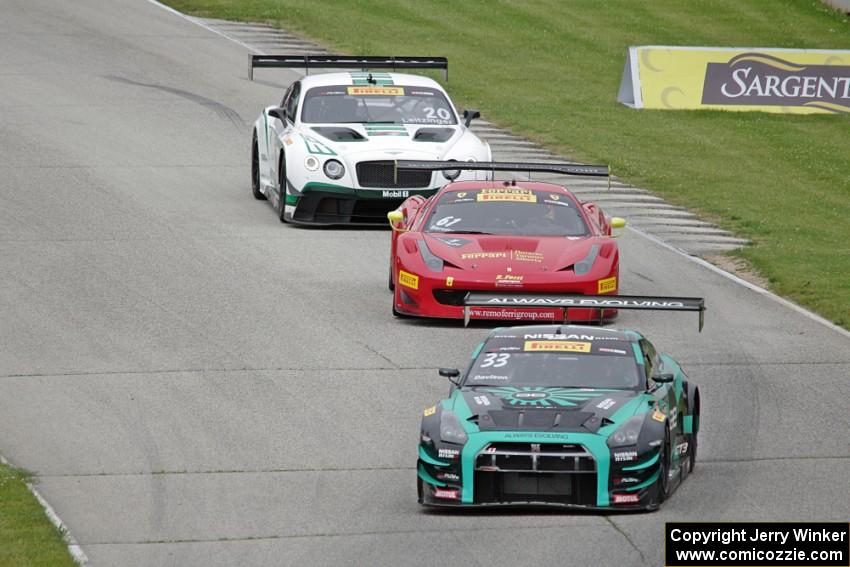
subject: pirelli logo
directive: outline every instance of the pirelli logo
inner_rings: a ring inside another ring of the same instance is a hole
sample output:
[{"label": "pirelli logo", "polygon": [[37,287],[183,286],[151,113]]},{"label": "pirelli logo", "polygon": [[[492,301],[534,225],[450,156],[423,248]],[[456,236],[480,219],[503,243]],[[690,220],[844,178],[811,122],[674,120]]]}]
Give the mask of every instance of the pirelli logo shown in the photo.
[{"label": "pirelli logo", "polygon": [[598,280],[598,287],[597,294],[603,294],[610,293],[617,290],[617,279],[615,275],[609,278]]},{"label": "pirelli logo", "polygon": [[354,96],[373,95],[396,96],[404,96],[404,87],[370,86],[349,86],[347,90],[348,95]]},{"label": "pirelli logo", "polygon": [[561,341],[525,341],[523,350],[528,352],[539,351],[568,352],[579,352],[586,353],[590,352],[591,347],[591,343],[587,342]]},{"label": "pirelli logo", "polygon": [[499,201],[533,203],[537,203],[537,197],[532,191],[523,189],[496,188],[490,189],[482,189],[478,194],[476,198],[478,202]]},{"label": "pirelli logo", "polygon": [[399,284],[403,286],[411,289],[418,290],[419,277],[413,274],[412,274],[400,269],[398,278]]}]

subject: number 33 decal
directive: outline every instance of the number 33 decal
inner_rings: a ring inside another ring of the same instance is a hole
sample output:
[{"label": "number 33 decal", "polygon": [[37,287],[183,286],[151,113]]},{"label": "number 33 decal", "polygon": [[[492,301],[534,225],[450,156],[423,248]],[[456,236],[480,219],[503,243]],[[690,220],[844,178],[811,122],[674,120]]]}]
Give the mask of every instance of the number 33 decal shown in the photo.
[{"label": "number 33 decal", "polygon": [[484,361],[481,363],[480,368],[485,368],[490,367],[497,368],[501,367],[506,366],[508,362],[510,357],[510,353],[486,353]]}]

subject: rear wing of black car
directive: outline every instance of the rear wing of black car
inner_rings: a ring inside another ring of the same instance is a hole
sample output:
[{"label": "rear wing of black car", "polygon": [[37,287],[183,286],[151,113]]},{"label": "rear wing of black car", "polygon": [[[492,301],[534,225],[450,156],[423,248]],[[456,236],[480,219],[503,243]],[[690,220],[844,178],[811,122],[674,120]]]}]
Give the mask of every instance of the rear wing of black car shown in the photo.
[{"label": "rear wing of black car", "polygon": [[464,324],[468,325],[472,314],[471,309],[476,307],[513,308],[564,308],[564,316],[568,308],[583,308],[598,309],[602,321],[603,309],[623,309],[699,312],[699,332],[703,330],[704,322],[705,302],[703,298],[687,297],[638,296],[622,295],[579,295],[541,294],[468,292],[464,300]]},{"label": "rear wing of black car", "polygon": [[335,55],[255,55],[251,54],[250,59],[249,79],[253,81],[253,72],[255,68],[303,68],[308,76],[311,69],[359,69],[363,70],[384,69],[398,70],[403,69],[437,69],[443,71],[444,80],[448,81],[448,62],[446,57],[412,56],[357,56]]},{"label": "rear wing of black car", "polygon": [[605,165],[594,165],[547,163],[510,162],[469,162],[413,160],[395,160],[395,169],[414,170],[447,171],[458,170],[483,171],[543,172],[576,176],[609,177],[609,167]]}]

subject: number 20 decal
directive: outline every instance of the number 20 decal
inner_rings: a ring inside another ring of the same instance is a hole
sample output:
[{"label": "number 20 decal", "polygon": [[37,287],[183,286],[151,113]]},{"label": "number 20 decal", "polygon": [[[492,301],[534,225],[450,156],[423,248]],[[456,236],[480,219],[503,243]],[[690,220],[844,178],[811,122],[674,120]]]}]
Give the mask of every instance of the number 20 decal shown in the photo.
[{"label": "number 20 decal", "polygon": [[423,111],[427,120],[432,120],[439,119],[445,121],[451,120],[450,112],[445,108],[441,108],[435,109],[432,107],[424,107]]},{"label": "number 20 decal", "polygon": [[485,368],[489,367],[498,368],[503,367],[507,365],[510,357],[510,353],[486,353],[484,361],[481,363],[480,368]]}]

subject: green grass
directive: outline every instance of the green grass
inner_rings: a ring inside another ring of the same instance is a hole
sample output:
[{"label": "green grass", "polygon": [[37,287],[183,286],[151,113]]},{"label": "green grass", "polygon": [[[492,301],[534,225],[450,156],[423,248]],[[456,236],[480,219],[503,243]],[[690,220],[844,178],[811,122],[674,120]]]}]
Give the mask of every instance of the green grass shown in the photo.
[{"label": "green grass", "polygon": [[800,116],[702,111],[635,111],[617,104],[616,97],[628,46],[652,44],[850,49],[850,26],[847,16],[826,9],[819,0],[654,0],[648,3],[631,0],[448,1],[210,0],[172,0],[168,3],[185,12],[226,19],[269,22],[315,39],[341,52],[364,54],[445,55],[450,59],[450,91],[458,104],[481,108],[483,116],[556,150],[569,153],[589,162],[610,163],[614,173],[675,203],[690,207],[726,228],[752,239],[756,245],[737,252],[767,277],[772,289],[850,329],[850,116],[828,115]]},{"label": "green grass", "polygon": [[47,567],[76,565],[69,553],[61,535],[49,521],[40,505],[27,487],[28,476],[24,472],[0,464],[0,567],[14,567],[41,566]]}]

